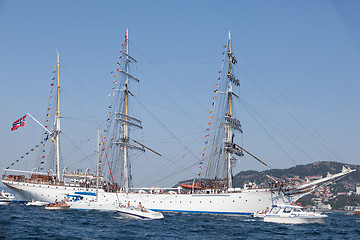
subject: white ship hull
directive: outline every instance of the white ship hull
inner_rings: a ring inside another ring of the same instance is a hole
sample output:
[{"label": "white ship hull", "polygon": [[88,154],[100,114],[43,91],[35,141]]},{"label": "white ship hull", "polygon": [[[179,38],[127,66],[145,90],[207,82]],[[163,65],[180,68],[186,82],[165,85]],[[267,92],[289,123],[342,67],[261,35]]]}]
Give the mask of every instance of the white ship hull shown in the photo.
[{"label": "white ship hull", "polygon": [[262,189],[232,189],[237,192],[229,192],[213,194],[199,193],[193,194],[179,193],[171,192],[174,194],[164,193],[156,193],[152,194],[148,193],[122,193],[106,192],[102,189],[98,189],[98,201],[96,201],[96,189],[73,186],[42,184],[26,182],[20,182],[2,179],[2,182],[18,194],[24,200],[31,201],[31,199],[48,202],[55,202],[55,200],[62,200],[69,195],[81,195],[83,198],[81,203],[73,204],[72,208],[83,209],[87,209],[108,210],[115,211],[119,203],[126,204],[130,201],[130,205],[135,206],[140,202],[148,209],[158,211],[166,211],[196,213],[229,214],[251,215],[257,212],[261,212],[267,208],[271,208],[274,205],[288,205],[314,190],[316,186],[356,171],[349,168],[343,167],[342,172],[319,179],[312,182],[301,185],[296,188],[284,190],[286,194],[282,191],[278,190]]},{"label": "white ship hull", "polygon": [[115,211],[119,206],[119,204],[117,200],[115,202],[111,201],[101,201],[103,202],[92,200],[81,200],[79,201],[73,202],[69,202],[70,208],[70,209],[85,210],[91,210],[110,211]]},{"label": "white ship hull", "polygon": [[85,198],[78,203],[72,204],[71,208],[84,209],[110,210],[115,211],[118,196],[120,203],[126,203],[130,201],[130,205],[137,205],[140,201],[147,209],[158,211],[166,211],[194,213],[231,214],[250,215],[257,211],[261,211],[275,204],[290,204],[296,195],[286,196],[281,192],[277,191],[270,192],[270,189],[255,189],[241,190],[241,192],[234,192],[214,194],[207,194],[203,193],[195,194],[161,194],[157,193],[153,194],[147,193],[118,193],[106,192],[102,189],[98,189],[98,202],[94,202],[95,198],[96,189],[92,188],[61,186],[29,183],[15,182],[3,180],[3,183],[9,187],[26,200],[32,200],[32,199],[49,202],[53,202],[56,200],[61,200],[68,195],[80,195]]}]

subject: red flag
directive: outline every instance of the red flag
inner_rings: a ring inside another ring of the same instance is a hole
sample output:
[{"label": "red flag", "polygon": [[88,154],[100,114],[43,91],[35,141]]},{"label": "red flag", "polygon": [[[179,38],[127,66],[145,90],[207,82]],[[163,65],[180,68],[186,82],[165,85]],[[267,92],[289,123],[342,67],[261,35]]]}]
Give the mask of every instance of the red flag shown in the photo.
[{"label": "red flag", "polygon": [[26,116],[28,115],[26,115],[21,118],[15,121],[12,126],[11,131],[13,131],[19,128],[19,127],[23,127],[25,124]]}]

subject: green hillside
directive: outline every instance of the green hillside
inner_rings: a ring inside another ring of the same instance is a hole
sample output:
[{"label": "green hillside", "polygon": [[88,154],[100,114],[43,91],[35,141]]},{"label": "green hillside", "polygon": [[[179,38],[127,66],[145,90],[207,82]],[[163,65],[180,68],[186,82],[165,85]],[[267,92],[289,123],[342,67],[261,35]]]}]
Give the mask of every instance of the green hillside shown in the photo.
[{"label": "green hillside", "polygon": [[[283,179],[290,178],[297,176],[301,179],[303,179],[307,176],[311,176],[320,175],[324,177],[329,172],[333,174],[336,173],[341,172],[342,167],[347,164],[336,162],[323,161],[304,165],[298,165],[294,167],[286,169],[273,169],[260,172],[256,171],[242,171],[237,174],[233,177],[233,183],[235,187],[242,187],[246,183],[251,182],[255,182],[258,184],[262,183],[268,180],[267,175]],[[347,165],[353,169],[356,168],[357,170],[356,172],[352,173],[337,181],[337,184],[343,185],[345,183],[360,184],[360,165]]]}]

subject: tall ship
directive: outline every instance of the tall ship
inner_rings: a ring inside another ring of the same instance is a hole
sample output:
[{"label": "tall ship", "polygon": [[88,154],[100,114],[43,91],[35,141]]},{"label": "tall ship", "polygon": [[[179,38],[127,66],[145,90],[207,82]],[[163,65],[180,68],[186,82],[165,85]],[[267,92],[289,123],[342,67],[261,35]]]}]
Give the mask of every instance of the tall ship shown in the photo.
[{"label": "tall ship", "polygon": [[217,87],[209,124],[206,144],[202,158],[199,162],[201,173],[189,184],[182,184],[177,187],[163,188],[156,187],[142,188],[133,188],[132,183],[131,165],[134,154],[140,154],[145,151],[156,152],[135,139],[133,133],[142,130],[142,122],[134,114],[129,107],[133,97],[132,86],[141,81],[131,73],[131,66],[137,62],[129,53],[129,44],[128,31],[126,31],[125,38],[115,75],[113,99],[111,106],[112,110],[107,119],[107,126],[99,132],[97,164],[96,170],[94,174],[77,172],[69,173],[62,166],[59,155],[60,127],[60,62],[58,57],[56,72],[57,83],[56,90],[56,100],[52,132],[47,127],[40,125],[47,131],[44,140],[51,139],[47,144],[52,146],[50,162],[46,167],[40,157],[38,168],[32,171],[18,171],[7,167],[1,181],[24,199],[29,201],[33,199],[48,202],[71,197],[83,200],[72,203],[72,208],[85,209],[114,210],[120,204],[130,204],[135,206],[140,203],[150,210],[195,213],[231,214],[247,215],[270,208],[274,204],[290,204],[313,191],[316,187],[355,171],[344,166],[342,172],[305,183],[293,183],[270,177],[268,183],[260,186],[233,187],[233,164],[246,154],[254,156],[238,144],[238,138],[243,133],[236,106],[239,101],[234,101],[239,97],[236,93],[235,89],[240,87],[240,81],[236,77],[233,69],[237,61],[232,49],[230,32]]}]

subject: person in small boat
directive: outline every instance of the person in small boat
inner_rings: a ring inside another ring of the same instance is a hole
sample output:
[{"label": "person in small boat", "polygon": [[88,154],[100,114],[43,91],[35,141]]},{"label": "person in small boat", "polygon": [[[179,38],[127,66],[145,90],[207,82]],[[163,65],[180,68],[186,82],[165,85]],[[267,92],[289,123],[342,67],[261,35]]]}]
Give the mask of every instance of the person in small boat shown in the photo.
[{"label": "person in small boat", "polygon": [[140,204],[142,203],[140,201],[137,207],[137,209],[138,209],[142,211],[144,211],[144,207]]}]

